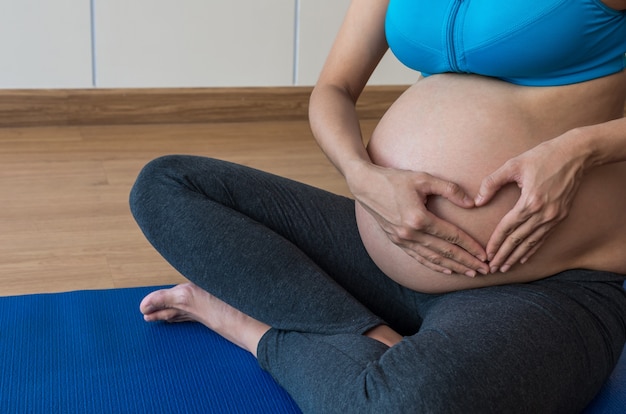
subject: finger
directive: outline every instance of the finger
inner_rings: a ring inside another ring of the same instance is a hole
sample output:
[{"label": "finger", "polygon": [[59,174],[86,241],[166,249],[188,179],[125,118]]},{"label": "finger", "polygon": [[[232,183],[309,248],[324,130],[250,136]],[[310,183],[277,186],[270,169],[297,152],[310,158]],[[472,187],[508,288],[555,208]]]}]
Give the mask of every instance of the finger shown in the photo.
[{"label": "finger", "polygon": [[[392,243],[401,248],[420,263],[436,271],[441,271],[443,267],[455,273],[475,275],[477,271],[483,274],[489,273],[489,267],[484,261],[486,255],[480,244],[476,243],[478,253],[471,253],[458,245],[460,239],[466,237],[473,242],[471,237],[453,225],[442,220],[431,214],[428,214],[426,220],[428,224],[422,223],[419,230],[403,231],[399,233],[392,228],[383,228]],[[484,257],[479,260],[476,255]]]},{"label": "finger", "polygon": [[491,174],[483,179],[481,183],[477,194],[474,200],[475,205],[478,207],[482,206],[488,203],[499,190],[505,185],[512,182],[517,182],[517,177],[515,177],[513,170],[513,163],[508,162]]},{"label": "finger", "polygon": [[527,252],[533,247],[528,245],[524,240],[517,247],[512,250],[508,256],[504,259],[504,263],[499,267],[499,271],[503,273],[507,272],[511,267],[520,261],[523,256],[527,254]]},{"label": "finger", "polygon": [[420,247],[412,248],[405,247],[401,247],[408,255],[424,266],[434,271],[450,275],[454,273],[454,271],[439,264],[437,264],[437,261],[433,262],[426,259],[429,256],[424,256],[424,254],[429,255],[432,253],[426,249]]},{"label": "finger", "polygon": [[474,201],[461,187],[461,186],[453,182],[425,174],[424,175],[428,177],[426,181],[420,185],[423,192],[432,195],[438,195],[443,197],[457,206],[465,208],[470,208],[474,207]]},{"label": "finger", "polygon": [[495,257],[490,263],[491,271],[493,272],[498,271],[505,272],[509,270],[511,266],[517,263],[539,245],[542,243],[552,226],[542,225],[538,227],[538,219],[531,219],[522,225],[505,240]]},{"label": "finger", "polygon": [[487,259],[490,263],[492,267],[496,266],[498,267],[502,265],[503,257],[507,257],[510,252],[523,240],[518,232],[515,236],[514,232],[521,226],[529,221],[532,215],[522,212],[519,201],[514,208],[505,214],[494,230],[486,246]]},{"label": "finger", "polygon": [[501,272],[507,272],[511,267],[517,263],[525,263],[532,254],[534,254],[552,231],[553,227],[548,225],[544,225],[525,238],[523,242],[515,249],[510,254],[505,261],[503,266],[500,269]]},{"label": "finger", "polygon": [[475,264],[480,264],[487,260],[487,254],[483,246],[467,233],[458,227],[429,213],[431,224],[423,229],[424,232],[438,239],[446,242],[446,245],[459,247],[472,259],[471,262]]},{"label": "finger", "polygon": [[[404,226],[400,227],[386,221],[380,223],[382,229],[393,243],[400,246],[416,243],[421,243],[422,238],[426,235],[430,235],[437,239],[441,239],[447,247],[458,246],[464,251],[463,254],[470,258],[473,268],[481,267],[479,265],[487,260],[487,255],[485,250],[481,244],[460,228],[446,221],[441,219],[427,210],[406,221]],[[439,250],[443,252],[444,248]]]},{"label": "finger", "polygon": [[527,262],[530,258],[532,256],[535,254],[543,242],[544,241],[540,241],[530,250],[528,252],[521,260],[520,258],[520,264],[523,264]]},{"label": "finger", "polygon": [[[457,261],[462,254],[468,254],[461,249],[455,246],[451,250],[439,251],[440,247],[436,245],[439,239],[432,237],[428,237],[422,242],[425,244],[415,244],[409,248],[405,248],[408,254],[423,265],[433,270],[449,274],[454,274],[465,275],[474,278],[477,274],[477,270],[471,266],[465,265]],[[480,273],[487,273],[487,269]]]},{"label": "finger", "polygon": [[[492,258],[489,262],[491,273],[495,273],[497,271],[505,271],[509,269],[504,269],[505,264],[513,252],[515,250],[522,245],[525,238],[523,231],[514,231],[503,239],[501,244],[496,251]],[[513,263],[508,263],[509,268]]]},{"label": "finger", "polygon": [[[441,256],[447,259],[464,266],[470,270],[478,270],[486,273],[489,269],[486,263],[486,253],[482,246],[468,234],[454,225],[431,214],[431,225],[424,229],[426,234],[432,236],[428,241],[427,247]],[[456,270],[457,274],[460,271]]]}]

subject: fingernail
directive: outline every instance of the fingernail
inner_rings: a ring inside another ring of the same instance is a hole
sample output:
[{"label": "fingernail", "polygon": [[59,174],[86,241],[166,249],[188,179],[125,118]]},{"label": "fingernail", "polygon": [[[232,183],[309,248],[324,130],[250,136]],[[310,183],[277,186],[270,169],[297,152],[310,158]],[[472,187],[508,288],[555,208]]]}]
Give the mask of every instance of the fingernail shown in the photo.
[{"label": "fingernail", "polygon": [[472,278],[476,276],[476,272],[472,270],[469,270],[465,272],[465,275],[469,277],[473,277]]},{"label": "fingernail", "polygon": [[479,268],[478,271],[479,272],[484,275],[488,274],[489,273],[489,269]]},{"label": "fingernail", "polygon": [[503,273],[507,272],[510,268],[512,266],[508,265],[505,265],[500,268],[500,272]]},{"label": "fingernail", "polygon": [[520,264],[523,264],[527,262],[528,260],[528,258],[523,258],[520,260]]},{"label": "fingernail", "polygon": [[495,266],[490,268],[490,272],[493,274],[497,272],[499,268],[500,267]]}]

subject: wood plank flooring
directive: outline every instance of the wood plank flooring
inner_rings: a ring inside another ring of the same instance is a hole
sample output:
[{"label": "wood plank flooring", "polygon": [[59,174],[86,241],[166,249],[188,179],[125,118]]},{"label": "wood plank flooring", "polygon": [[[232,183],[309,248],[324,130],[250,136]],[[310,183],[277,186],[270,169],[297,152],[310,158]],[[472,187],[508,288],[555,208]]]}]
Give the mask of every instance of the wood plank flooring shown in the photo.
[{"label": "wood plank flooring", "polygon": [[[281,121],[307,120],[308,102],[312,87],[300,86],[284,87],[226,88],[188,88],[92,89],[0,90],[0,127],[70,126],[186,123],[225,122]],[[360,119],[378,119],[409,85],[379,85],[366,87],[356,103]]]},{"label": "wood plank flooring", "polygon": [[[306,121],[274,121],[270,122],[92,126],[17,128],[0,128],[0,296],[91,289],[172,284],[184,281],[149,245],[132,219],[128,206],[128,193],[141,167],[157,156],[174,153],[205,155],[238,162],[318,186],[340,194],[349,194],[343,180],[320,151],[313,139]],[[373,128],[375,120],[363,121],[364,136],[368,136]]]}]

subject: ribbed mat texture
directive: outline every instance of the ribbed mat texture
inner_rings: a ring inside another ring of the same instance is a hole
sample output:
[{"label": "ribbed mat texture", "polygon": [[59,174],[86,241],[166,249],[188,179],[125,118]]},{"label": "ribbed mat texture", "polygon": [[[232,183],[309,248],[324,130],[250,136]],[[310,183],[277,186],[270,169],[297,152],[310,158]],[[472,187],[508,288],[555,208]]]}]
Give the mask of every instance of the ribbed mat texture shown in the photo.
[{"label": "ribbed mat texture", "polygon": [[195,323],[169,324],[144,322],[138,308],[141,299],[156,287],[151,287],[19,296],[0,298],[0,413],[64,413],[300,413],[299,409],[284,390],[265,372],[261,370],[253,356],[229,343],[211,331]]},{"label": "ribbed mat texture", "polygon": [[[222,413],[267,414],[300,413],[299,409],[286,392],[265,372],[260,369],[254,357],[196,323],[167,324],[163,323],[145,323],[137,308],[141,299],[156,287],[134,288],[4,297],[0,297],[0,414],[143,413]],[[611,378],[584,414],[626,414],[626,352]]]}]

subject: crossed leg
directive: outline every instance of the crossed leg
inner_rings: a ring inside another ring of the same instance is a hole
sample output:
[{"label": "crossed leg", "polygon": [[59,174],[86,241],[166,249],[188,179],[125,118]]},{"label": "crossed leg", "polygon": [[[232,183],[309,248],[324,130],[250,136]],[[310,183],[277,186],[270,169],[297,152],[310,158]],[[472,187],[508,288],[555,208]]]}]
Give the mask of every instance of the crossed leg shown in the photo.
[{"label": "crossed leg", "polygon": [[[168,261],[195,283],[149,294],[140,305],[147,320],[198,321],[257,356],[261,365],[293,396],[301,407],[309,407],[311,412],[356,412],[357,406],[390,412],[415,411],[417,407],[436,407],[439,412],[465,412],[473,404],[484,412],[536,412],[554,407],[583,407],[610,372],[624,340],[624,293],[622,287],[598,283],[601,274],[581,275],[563,284],[543,280],[526,286],[508,286],[432,297],[403,289],[386,278],[368,258],[355,229],[352,201],[239,166],[195,157],[168,157],[152,163],[142,174],[131,195],[132,210],[147,237]],[[386,321],[408,338],[391,347],[400,337],[384,325]],[[576,364],[584,354],[587,364]],[[595,282],[577,284],[578,280]]]},{"label": "crossed leg", "polygon": [[176,286],[170,289],[157,290],[144,298],[140,305],[140,309],[146,321],[159,321],[176,322],[195,321],[201,323],[236,345],[250,352],[256,357],[258,344],[262,336],[269,330],[270,326],[252,318],[191,283]]},{"label": "crossed leg", "polygon": [[[178,322],[194,321],[201,323],[231,342],[257,356],[257,349],[260,339],[272,327],[245,314],[192,283],[185,283],[169,289],[158,290],[146,296],[140,304],[140,310],[144,315],[144,319],[149,322],[157,321]],[[365,335],[391,347],[400,341],[402,337],[386,325],[380,325],[367,331]]]},{"label": "crossed leg", "polygon": [[147,321],[163,320],[172,322],[194,320],[202,323],[255,355],[257,342],[270,327],[324,333],[354,332],[370,336],[389,346],[398,342],[402,337],[386,325],[402,321],[402,329],[414,331],[420,320],[412,310],[403,306],[405,290],[384,276],[369,258],[360,241],[354,218],[354,201],[256,170],[218,160],[189,156],[168,156],[152,161],[140,174],[131,194],[131,209],[146,236],[166,259],[193,282],[148,295],[140,305]]}]

